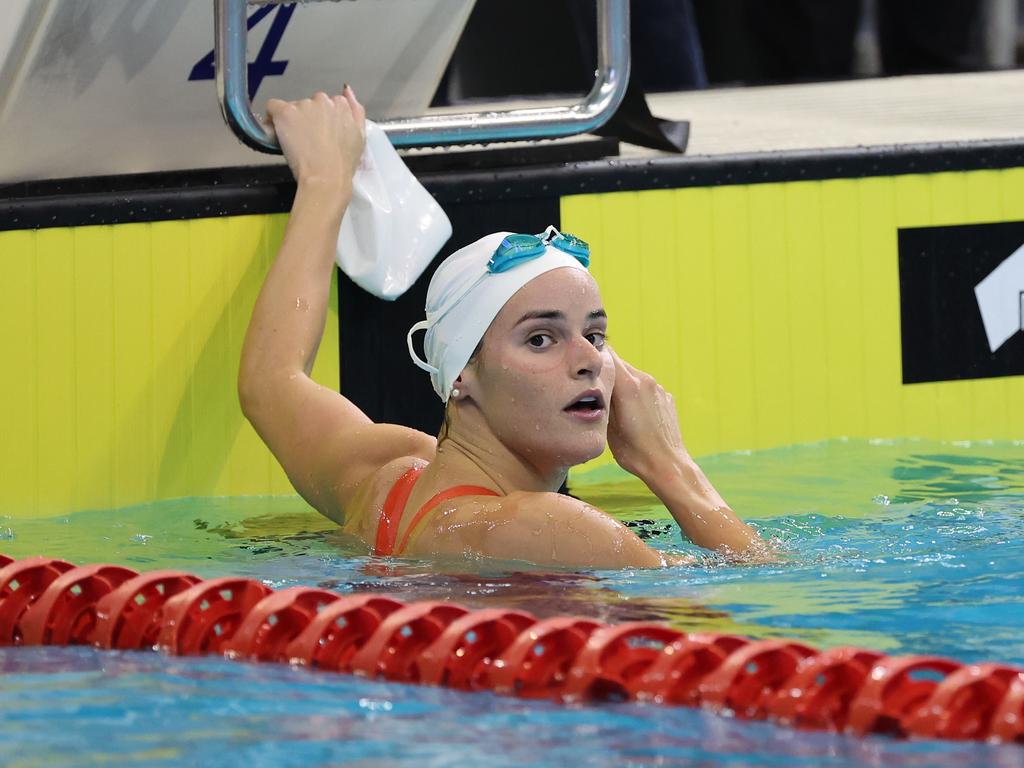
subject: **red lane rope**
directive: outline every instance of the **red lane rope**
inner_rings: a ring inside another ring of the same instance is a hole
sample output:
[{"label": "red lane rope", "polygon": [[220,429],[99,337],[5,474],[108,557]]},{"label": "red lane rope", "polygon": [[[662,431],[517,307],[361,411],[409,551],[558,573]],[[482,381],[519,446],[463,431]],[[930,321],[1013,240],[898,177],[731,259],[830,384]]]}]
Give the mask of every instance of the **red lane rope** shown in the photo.
[{"label": "red lane rope", "polygon": [[609,626],[580,616],[539,619],[523,611],[499,609],[470,610],[451,603],[431,601],[409,603],[374,595],[344,595],[305,586],[274,591],[253,578],[204,579],[174,570],[140,574],[120,566],[101,564],[77,567],[63,560],[35,557],[16,561],[0,553],[0,646],[89,645],[107,649],[158,649],[174,655],[220,654],[242,660],[284,662],[375,678],[562,701],[635,700],[667,705],[698,706],[740,718],[767,720],[792,727],[850,733],[1024,743],[1024,670],[998,663],[964,665],[950,659],[911,655],[892,657],[864,649],[844,647],[821,651],[794,640],[752,640],[727,634],[682,632],[659,623],[632,622]]}]

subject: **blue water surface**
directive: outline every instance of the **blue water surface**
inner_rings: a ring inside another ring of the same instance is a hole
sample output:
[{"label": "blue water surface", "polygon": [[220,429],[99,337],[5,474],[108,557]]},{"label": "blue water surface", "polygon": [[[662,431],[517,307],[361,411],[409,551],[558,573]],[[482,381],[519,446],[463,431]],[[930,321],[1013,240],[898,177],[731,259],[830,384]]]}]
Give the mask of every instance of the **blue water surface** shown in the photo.
[{"label": "blue water surface", "polygon": [[[948,444],[917,441],[836,441],[814,445],[707,458],[701,464],[732,505],[785,553],[780,564],[742,568],[709,557],[698,567],[643,571],[550,572],[513,563],[381,561],[294,499],[193,499],[37,521],[0,518],[0,551],[18,558],[41,553],[80,562],[114,562],[142,569],[180,567],[202,576],[253,575],[275,588],[307,583],[341,591],[391,593],[402,599],[449,599],[470,607],[501,606],[526,609],[540,616],[575,614],[611,621],[658,619],[688,631],[730,631],[754,637],[796,637],[819,647],[853,644],[893,653],[934,653],[965,661],[994,660],[1024,665],[1024,575],[1024,445],[1008,443]],[[7,766],[77,765],[424,766],[823,765],[1024,765],[1024,747],[847,737],[735,720],[702,711],[630,704],[570,706],[378,682],[275,665],[240,664],[216,658],[174,659],[151,653],[111,653],[82,648],[0,648],[0,764]],[[576,480],[573,492],[615,513],[658,549],[691,551],[664,510],[635,478],[606,468]]]}]

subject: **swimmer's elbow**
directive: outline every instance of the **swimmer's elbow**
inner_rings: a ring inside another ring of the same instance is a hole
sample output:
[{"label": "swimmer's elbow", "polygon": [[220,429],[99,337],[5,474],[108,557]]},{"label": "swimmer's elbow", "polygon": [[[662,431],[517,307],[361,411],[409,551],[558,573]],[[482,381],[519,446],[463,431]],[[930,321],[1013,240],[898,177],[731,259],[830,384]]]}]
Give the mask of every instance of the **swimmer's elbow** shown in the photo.
[{"label": "swimmer's elbow", "polygon": [[258,394],[246,378],[240,373],[237,382],[237,395],[241,411],[248,421],[252,421],[252,415],[257,408],[259,400]]},{"label": "swimmer's elbow", "polygon": [[243,365],[240,369],[236,384],[238,400],[241,411],[245,417],[254,427],[259,425],[261,418],[273,405],[275,398],[267,376],[262,376],[250,371]]},{"label": "swimmer's elbow", "polygon": [[244,358],[239,368],[236,384],[237,396],[242,413],[249,421],[253,421],[253,415],[259,411],[263,401],[262,389],[259,385],[259,378],[251,369]]}]

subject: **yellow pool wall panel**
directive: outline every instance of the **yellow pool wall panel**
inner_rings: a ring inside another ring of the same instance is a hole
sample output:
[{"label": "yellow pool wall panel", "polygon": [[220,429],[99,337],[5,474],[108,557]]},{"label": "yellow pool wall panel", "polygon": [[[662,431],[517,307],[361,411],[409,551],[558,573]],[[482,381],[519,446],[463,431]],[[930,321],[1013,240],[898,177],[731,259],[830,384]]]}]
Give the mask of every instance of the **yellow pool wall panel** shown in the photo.
[{"label": "yellow pool wall panel", "polygon": [[[838,438],[922,438],[942,440],[1024,439],[1024,376],[903,385],[902,372],[897,229],[1024,220],[1024,169],[1011,169],[575,195],[561,198],[561,226],[588,239],[594,252],[591,269],[601,287],[610,318],[610,341],[621,355],[652,374],[676,397],[685,441],[694,455],[766,448]],[[593,465],[610,461],[607,454]]]},{"label": "yellow pool wall panel", "polygon": [[[676,396],[684,438],[694,456],[774,447],[837,438],[1024,439],[1024,376],[903,385],[902,375],[897,229],[901,228],[1024,220],[1024,169],[993,170],[572,195],[561,198],[561,226],[592,242],[593,266],[611,318],[610,341],[623,356],[654,375]],[[292,485],[240,413],[235,387],[241,344],[256,296],[283,234],[287,213],[202,219],[0,232],[0,322],[5,376],[0,377],[0,517],[52,516],[84,509],[108,509],[178,497],[293,494]],[[339,387],[337,285],[332,286],[331,310],[313,377],[326,386]],[[607,454],[581,471],[611,460]]]},{"label": "yellow pool wall panel", "polygon": [[[3,329],[4,376],[0,377],[0,515],[12,517],[52,516],[83,509],[113,508],[183,496],[271,495],[295,493],[282,470],[241,414],[235,390],[241,344],[260,286],[282,237],[287,214],[277,214],[116,225],[0,232],[0,325]],[[333,284],[330,315],[313,376],[325,386],[339,387],[337,286]]]}]

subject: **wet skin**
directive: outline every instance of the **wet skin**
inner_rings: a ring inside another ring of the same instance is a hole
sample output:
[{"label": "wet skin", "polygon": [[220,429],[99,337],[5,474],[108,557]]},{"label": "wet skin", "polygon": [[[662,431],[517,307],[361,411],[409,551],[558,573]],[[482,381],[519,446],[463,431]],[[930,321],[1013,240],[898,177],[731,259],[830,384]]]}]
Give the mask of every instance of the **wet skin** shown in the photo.
[{"label": "wet skin", "polygon": [[[750,558],[764,552],[761,538],[733,514],[684,448],[673,398],[650,376],[622,361],[605,343],[606,322],[597,285],[587,272],[557,268],[529,282],[503,307],[482,340],[480,351],[455,382],[460,394],[448,402],[448,431],[443,440],[398,425],[376,424],[339,393],[318,385],[309,377],[326,321],[338,228],[352,195],[352,177],[362,152],[364,112],[350,89],[333,98],[322,93],[297,102],[269,101],[268,114],[298,185],[283,243],[256,302],[243,348],[238,383],[241,409],[284,468],[297,491],[319,511],[371,545],[385,497],[396,480],[413,465],[427,465],[406,507],[413,510],[437,492],[455,485],[479,485],[495,491],[499,497],[459,497],[434,510],[411,539],[408,555],[511,559],[571,568],[659,567],[668,561],[610,516],[582,502],[556,493],[570,467],[601,454],[607,442],[619,464],[642,479],[665,505],[686,535],[698,545]],[[401,539],[413,513],[408,512],[398,531]]]}]

